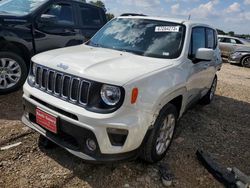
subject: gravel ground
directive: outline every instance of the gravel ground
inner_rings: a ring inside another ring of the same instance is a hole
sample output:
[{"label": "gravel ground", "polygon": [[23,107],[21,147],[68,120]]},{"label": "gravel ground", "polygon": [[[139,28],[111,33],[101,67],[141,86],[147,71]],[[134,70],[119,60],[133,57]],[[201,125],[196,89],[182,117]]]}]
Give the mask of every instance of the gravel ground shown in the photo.
[{"label": "gravel ground", "polygon": [[[237,167],[247,174],[250,174],[250,94],[250,69],[246,69],[238,66],[224,64],[222,70],[218,75],[219,80],[217,94],[212,104],[204,107],[198,105],[183,116],[179,123],[173,144],[172,144],[168,153],[162,163],[168,163],[170,169],[175,176],[174,187],[222,187],[200,164],[196,159],[195,152],[198,148],[203,148],[211,153],[218,161],[227,166],[233,167]],[[15,148],[0,152],[0,187],[70,187],[162,187],[163,185],[160,180],[157,164],[153,165],[148,165],[139,160],[130,162],[117,163],[101,165],[88,164],[81,160],[75,157],[58,147],[50,150],[46,150],[38,146],[37,142],[39,135],[22,125],[20,121],[22,113],[21,96],[23,92],[20,91],[9,95],[0,96],[0,147],[19,142],[23,143]]]}]

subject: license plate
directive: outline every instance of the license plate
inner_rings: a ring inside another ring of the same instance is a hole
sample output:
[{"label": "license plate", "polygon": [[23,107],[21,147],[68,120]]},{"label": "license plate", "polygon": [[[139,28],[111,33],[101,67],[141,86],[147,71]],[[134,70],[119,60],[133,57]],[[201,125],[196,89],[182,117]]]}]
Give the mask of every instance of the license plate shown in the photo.
[{"label": "license plate", "polygon": [[57,133],[57,117],[54,116],[45,112],[38,108],[36,110],[36,123],[48,130],[54,133]]}]

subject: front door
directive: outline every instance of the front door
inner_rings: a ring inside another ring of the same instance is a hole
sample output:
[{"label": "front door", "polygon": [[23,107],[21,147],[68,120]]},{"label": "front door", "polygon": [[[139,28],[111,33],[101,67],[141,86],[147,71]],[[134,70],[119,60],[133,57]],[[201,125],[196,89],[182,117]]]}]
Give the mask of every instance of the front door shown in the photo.
[{"label": "front door", "polygon": [[[187,64],[189,68],[190,71],[187,80],[188,99],[187,102],[189,105],[198,100],[207,93],[211,86],[211,82],[215,74],[216,69],[215,71],[214,61],[207,61],[199,60],[195,59],[195,57],[196,53],[199,48],[214,48],[215,46],[215,34],[213,30],[208,28],[202,27],[194,27],[192,30],[192,36],[189,53],[189,58]],[[208,37],[212,37],[212,39],[210,38]]]},{"label": "front door", "polygon": [[[63,2],[53,3],[44,11],[36,19],[35,29],[34,33],[36,53],[58,48],[75,45],[80,44],[84,41],[83,40],[79,29],[76,29],[76,23],[75,8],[73,4],[69,2]],[[46,22],[41,18],[46,17],[52,17],[54,18],[53,22],[51,21]]]}]

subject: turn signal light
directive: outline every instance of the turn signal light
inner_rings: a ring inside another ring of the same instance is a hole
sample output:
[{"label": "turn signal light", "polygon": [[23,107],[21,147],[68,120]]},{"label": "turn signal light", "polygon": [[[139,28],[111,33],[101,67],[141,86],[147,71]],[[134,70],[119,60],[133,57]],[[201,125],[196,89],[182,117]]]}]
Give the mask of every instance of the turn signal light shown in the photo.
[{"label": "turn signal light", "polygon": [[131,104],[135,104],[136,103],[139,91],[138,88],[133,88],[131,98]]}]

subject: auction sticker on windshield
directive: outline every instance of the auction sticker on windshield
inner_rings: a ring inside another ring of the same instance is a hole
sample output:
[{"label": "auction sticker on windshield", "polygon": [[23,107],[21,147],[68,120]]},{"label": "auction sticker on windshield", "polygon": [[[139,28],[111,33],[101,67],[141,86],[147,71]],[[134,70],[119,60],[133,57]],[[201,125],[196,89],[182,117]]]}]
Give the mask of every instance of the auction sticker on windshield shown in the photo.
[{"label": "auction sticker on windshield", "polygon": [[178,26],[156,26],[155,28],[155,32],[179,32],[179,28],[181,27]]},{"label": "auction sticker on windshield", "polygon": [[36,111],[36,123],[48,130],[54,133],[57,133],[57,119],[56,117],[45,112],[37,108]]}]

